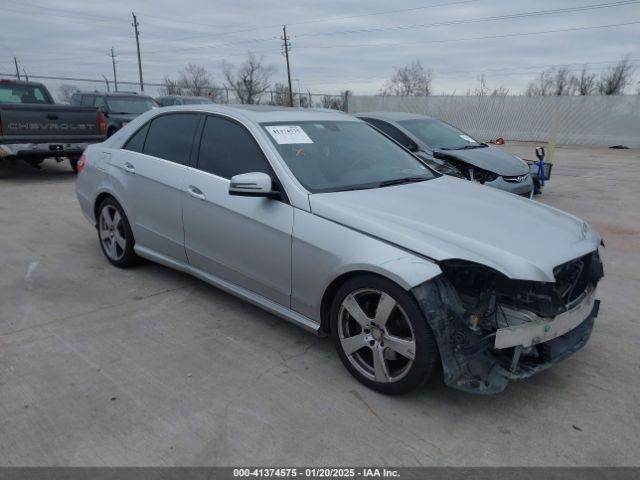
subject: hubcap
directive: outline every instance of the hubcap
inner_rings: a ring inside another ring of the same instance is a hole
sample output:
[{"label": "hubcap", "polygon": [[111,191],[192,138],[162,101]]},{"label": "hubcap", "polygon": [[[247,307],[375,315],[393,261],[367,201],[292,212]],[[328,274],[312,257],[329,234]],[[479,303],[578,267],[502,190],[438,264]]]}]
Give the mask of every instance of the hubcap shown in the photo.
[{"label": "hubcap", "polygon": [[126,247],[126,236],[122,217],[116,208],[112,205],[106,205],[101,212],[99,222],[99,229],[100,239],[106,255],[111,259],[117,261],[123,257]]},{"label": "hubcap", "polygon": [[338,333],[342,348],[352,366],[368,379],[383,383],[391,383],[402,379],[410,370],[415,358],[415,337],[411,323],[405,312],[393,298],[384,292],[374,289],[359,289],[349,294],[342,302],[338,315]]}]

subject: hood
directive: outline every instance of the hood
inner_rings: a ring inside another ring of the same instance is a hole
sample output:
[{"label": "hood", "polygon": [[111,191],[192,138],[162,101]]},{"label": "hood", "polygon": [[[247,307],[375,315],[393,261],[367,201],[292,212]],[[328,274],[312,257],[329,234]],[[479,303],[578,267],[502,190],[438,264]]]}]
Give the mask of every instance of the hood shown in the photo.
[{"label": "hood", "polygon": [[461,160],[467,163],[498,174],[502,176],[517,176],[529,173],[529,167],[522,161],[513,155],[500,149],[489,146],[488,147],[463,150],[434,150],[434,152]]},{"label": "hood", "polygon": [[600,242],[599,235],[578,218],[546,205],[492,188],[446,176],[427,181],[374,189],[316,194],[310,194],[310,206],[314,214],[362,232],[434,260],[461,259],[481,264],[494,269],[513,279],[554,282],[554,267],[596,250]]}]

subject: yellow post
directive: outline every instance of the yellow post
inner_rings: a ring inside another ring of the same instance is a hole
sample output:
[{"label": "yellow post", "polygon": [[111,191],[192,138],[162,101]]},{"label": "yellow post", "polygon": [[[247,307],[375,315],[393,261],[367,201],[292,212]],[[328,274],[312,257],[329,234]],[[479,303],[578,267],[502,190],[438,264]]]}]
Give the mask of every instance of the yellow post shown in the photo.
[{"label": "yellow post", "polygon": [[557,140],[557,133],[559,126],[560,114],[559,110],[555,110],[552,120],[549,132],[547,147],[545,154],[545,162],[553,163],[555,153],[555,149]]}]

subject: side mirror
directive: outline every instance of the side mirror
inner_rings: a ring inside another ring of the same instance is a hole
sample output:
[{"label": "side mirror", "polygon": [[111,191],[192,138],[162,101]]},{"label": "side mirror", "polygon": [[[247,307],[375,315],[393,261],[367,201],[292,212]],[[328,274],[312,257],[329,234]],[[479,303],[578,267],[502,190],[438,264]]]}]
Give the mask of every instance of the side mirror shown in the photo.
[{"label": "side mirror", "polygon": [[230,181],[229,194],[235,196],[265,197],[270,198],[281,198],[281,193],[273,188],[273,180],[268,174],[260,172],[253,172],[233,176]]}]

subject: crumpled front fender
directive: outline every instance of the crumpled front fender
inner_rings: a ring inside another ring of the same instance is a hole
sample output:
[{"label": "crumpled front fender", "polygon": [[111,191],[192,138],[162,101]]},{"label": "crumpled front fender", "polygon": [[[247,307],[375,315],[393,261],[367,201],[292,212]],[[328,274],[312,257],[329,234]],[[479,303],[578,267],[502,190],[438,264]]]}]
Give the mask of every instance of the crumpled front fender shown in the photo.
[{"label": "crumpled front fender", "polygon": [[596,300],[590,312],[580,325],[564,335],[540,344],[543,348],[545,358],[535,363],[518,361],[519,356],[509,365],[510,359],[498,354],[494,347],[495,334],[473,332],[466,323],[467,313],[455,290],[444,275],[440,275],[411,290],[435,336],[441,358],[445,383],[449,386],[467,392],[483,394],[493,394],[504,390],[509,381],[526,378],[547,369],[556,363],[565,359],[585,346],[590,337],[599,308],[599,301]]}]

